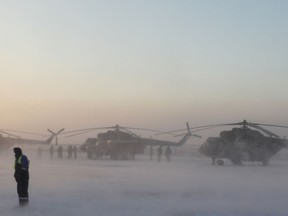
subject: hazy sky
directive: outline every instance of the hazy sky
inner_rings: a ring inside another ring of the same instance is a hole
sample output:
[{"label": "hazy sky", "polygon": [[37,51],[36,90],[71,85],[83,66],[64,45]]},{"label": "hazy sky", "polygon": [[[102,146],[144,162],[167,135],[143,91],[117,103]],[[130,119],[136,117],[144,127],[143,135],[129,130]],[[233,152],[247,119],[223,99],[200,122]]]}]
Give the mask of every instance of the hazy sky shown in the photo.
[{"label": "hazy sky", "polygon": [[246,119],[252,122],[259,122],[288,125],[288,60],[288,1],[284,0],[173,0],[80,0],[0,0],[0,60],[1,82],[0,86],[1,106],[1,128],[19,129],[46,133],[46,128],[57,130],[64,127],[68,130],[95,126],[99,127],[116,124],[165,130],[183,128],[187,120],[191,126],[216,123],[237,122]]}]

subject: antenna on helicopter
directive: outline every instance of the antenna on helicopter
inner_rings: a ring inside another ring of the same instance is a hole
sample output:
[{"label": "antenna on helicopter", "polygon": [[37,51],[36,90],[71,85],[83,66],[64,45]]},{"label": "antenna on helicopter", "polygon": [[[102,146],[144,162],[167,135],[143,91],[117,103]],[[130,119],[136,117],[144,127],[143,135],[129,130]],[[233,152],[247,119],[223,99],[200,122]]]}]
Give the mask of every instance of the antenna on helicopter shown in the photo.
[{"label": "antenna on helicopter", "polygon": [[57,132],[56,133],[49,129],[46,129],[51,133],[52,133],[53,136],[55,136],[56,144],[57,146],[58,144],[58,136],[61,132],[65,130],[63,127],[62,129]]}]

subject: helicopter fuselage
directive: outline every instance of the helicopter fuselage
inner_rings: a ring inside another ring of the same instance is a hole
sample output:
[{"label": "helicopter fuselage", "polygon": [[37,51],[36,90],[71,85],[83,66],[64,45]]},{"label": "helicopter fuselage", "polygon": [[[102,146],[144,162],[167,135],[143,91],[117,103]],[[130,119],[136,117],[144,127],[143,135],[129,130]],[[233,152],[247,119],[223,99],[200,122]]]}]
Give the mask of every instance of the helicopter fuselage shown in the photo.
[{"label": "helicopter fuselage", "polygon": [[199,150],[201,154],[212,158],[212,163],[215,164],[215,160],[223,158],[229,159],[235,165],[242,165],[242,161],[262,162],[263,165],[268,165],[269,159],[275,154],[281,150],[286,144],[285,140],[278,138],[269,137],[265,136],[257,130],[252,130],[248,128],[234,128],[230,131],[224,131],[220,133],[220,137],[209,137],[206,142],[202,144]]}]

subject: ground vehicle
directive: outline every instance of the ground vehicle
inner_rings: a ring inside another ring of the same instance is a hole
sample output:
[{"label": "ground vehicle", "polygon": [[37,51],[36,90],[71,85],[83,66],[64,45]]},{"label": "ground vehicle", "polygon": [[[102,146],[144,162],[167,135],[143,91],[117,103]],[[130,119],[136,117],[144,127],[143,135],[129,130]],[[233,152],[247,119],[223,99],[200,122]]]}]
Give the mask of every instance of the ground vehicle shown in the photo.
[{"label": "ground vehicle", "polygon": [[[88,138],[85,142],[81,147],[81,149],[87,152],[88,158],[100,158],[104,156],[108,156],[112,159],[133,159],[137,153],[138,154],[143,153],[146,146],[179,146],[184,144],[192,135],[189,129],[179,142],[173,142],[169,141],[159,140],[148,138],[142,138],[129,130],[129,129],[140,130],[146,130],[154,132],[161,132],[154,130],[139,128],[133,128],[121,127],[118,125],[111,127],[98,128],[77,130],[77,131],[66,132],[66,133],[77,132],[83,132],[91,130],[104,129],[114,129],[108,131],[104,133],[99,133],[96,138]],[[189,128],[187,123],[188,130]]]},{"label": "ground vehicle", "polygon": [[200,153],[206,156],[211,157],[213,165],[216,161],[218,165],[223,165],[223,161],[222,159],[226,158],[230,160],[235,165],[242,165],[242,161],[261,162],[265,166],[269,164],[269,159],[283,148],[287,146],[287,143],[285,139],[282,139],[277,135],[261,127],[262,126],[278,127],[287,128],[286,126],[274,125],[267,124],[251,123],[245,120],[242,122],[227,124],[225,124],[202,126],[202,128],[208,129],[213,127],[235,125],[242,126],[239,128],[232,128],[232,130],[226,131],[222,131],[219,137],[209,137],[201,146],[199,150]]}]

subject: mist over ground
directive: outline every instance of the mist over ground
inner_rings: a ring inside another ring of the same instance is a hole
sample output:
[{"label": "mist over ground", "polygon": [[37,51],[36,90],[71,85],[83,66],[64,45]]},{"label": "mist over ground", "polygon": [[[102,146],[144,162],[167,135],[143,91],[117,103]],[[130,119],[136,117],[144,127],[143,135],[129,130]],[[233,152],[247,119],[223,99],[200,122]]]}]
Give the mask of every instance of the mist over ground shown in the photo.
[{"label": "mist over ground", "polygon": [[159,216],[221,216],[236,216],[249,215],[254,216],[287,215],[288,209],[287,203],[288,197],[288,171],[287,150],[283,149],[276,157],[272,158],[269,167],[264,167],[259,164],[247,163],[243,166],[233,166],[226,160],[224,166],[212,166],[210,159],[202,157],[176,156],[168,163],[164,159],[160,162],[150,161],[148,155],[138,155],[134,161],[87,160],[85,154],[78,154],[78,159],[68,160],[65,153],[62,160],[55,157],[51,160],[46,150],[42,155],[41,159],[37,158],[35,149],[28,150],[24,148],[24,152],[30,159],[30,205],[25,208],[18,207],[18,200],[16,190],[16,184],[13,177],[13,165],[14,157],[11,149],[0,153],[0,215],[6,216],[25,215],[29,216],[50,215],[58,216],[67,215],[71,216],[82,215],[88,216],[92,215],[119,216],[144,216],[148,215]]}]

